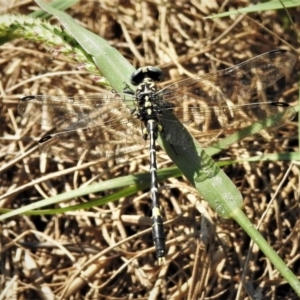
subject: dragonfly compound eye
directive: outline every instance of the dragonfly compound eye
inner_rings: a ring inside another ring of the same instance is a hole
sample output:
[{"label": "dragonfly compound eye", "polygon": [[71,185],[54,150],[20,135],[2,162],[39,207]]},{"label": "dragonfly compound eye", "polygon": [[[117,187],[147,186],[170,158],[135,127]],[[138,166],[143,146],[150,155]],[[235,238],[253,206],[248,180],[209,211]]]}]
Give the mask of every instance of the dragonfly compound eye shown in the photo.
[{"label": "dragonfly compound eye", "polygon": [[133,85],[139,85],[145,78],[149,78],[156,82],[158,81],[162,81],[163,79],[163,74],[161,69],[157,67],[149,66],[141,68],[140,68],[135,71],[131,76],[130,80]]}]

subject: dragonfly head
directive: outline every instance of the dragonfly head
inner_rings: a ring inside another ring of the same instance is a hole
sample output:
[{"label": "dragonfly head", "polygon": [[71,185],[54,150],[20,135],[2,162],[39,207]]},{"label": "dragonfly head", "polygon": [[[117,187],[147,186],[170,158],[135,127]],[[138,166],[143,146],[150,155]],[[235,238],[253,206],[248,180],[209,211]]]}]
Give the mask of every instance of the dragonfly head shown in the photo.
[{"label": "dragonfly head", "polygon": [[130,80],[132,84],[136,86],[140,84],[144,81],[145,78],[149,78],[154,81],[162,81],[163,79],[163,74],[161,69],[157,67],[150,66],[146,66],[138,69],[132,74]]}]

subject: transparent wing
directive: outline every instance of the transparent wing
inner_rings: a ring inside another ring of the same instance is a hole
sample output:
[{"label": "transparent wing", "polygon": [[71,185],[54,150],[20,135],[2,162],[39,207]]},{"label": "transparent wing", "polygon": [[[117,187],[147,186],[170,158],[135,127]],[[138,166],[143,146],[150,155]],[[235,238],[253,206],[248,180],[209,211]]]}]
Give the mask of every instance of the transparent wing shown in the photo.
[{"label": "transparent wing", "polygon": [[112,157],[122,158],[133,155],[137,151],[143,149],[147,144],[142,138],[141,130],[133,127],[127,126],[125,124],[123,130],[118,129],[108,126],[104,128],[99,127],[89,127],[81,129],[56,133],[46,136],[39,141],[39,146],[42,152],[46,153],[48,155],[55,155],[64,159],[73,159],[93,160]]},{"label": "transparent wing", "polygon": [[142,137],[142,124],[130,109],[125,105],[126,101],[132,102],[132,96],[124,94],[99,94],[95,95],[70,97],[54,96],[31,96],[23,98],[18,105],[19,112],[25,117],[42,124],[43,129],[56,128],[57,133],[52,134],[45,137],[40,140],[39,145],[42,151],[50,155],[57,155],[62,158],[68,158],[75,159],[82,158],[86,160],[90,160],[115,156],[116,157],[126,156],[145,147],[145,142]]},{"label": "transparent wing", "polygon": [[[164,127],[164,130],[169,142],[175,144],[186,145],[186,141],[182,140],[178,131],[172,131],[174,121],[168,116],[168,111],[173,111],[176,116],[187,126],[189,131],[197,138],[202,134],[206,140],[212,140],[221,133],[223,135],[230,134],[237,130],[262,120],[270,116],[274,116],[274,121],[267,124],[269,127],[281,125],[294,117],[296,112],[292,107],[285,103],[266,100],[262,93],[263,89],[273,84],[279,79],[290,72],[296,60],[295,56],[289,52],[284,50],[275,50],[253,58],[236,66],[196,78],[186,79],[170,85],[158,92],[156,96],[164,110],[161,121]],[[253,94],[257,94],[257,98],[253,98]]]},{"label": "transparent wing", "polygon": [[[41,123],[43,129],[50,129],[54,127],[59,131],[80,129],[86,127],[103,126],[110,125],[114,123],[128,123],[128,120],[131,116],[131,109],[125,105],[127,103],[134,104],[132,95],[107,93],[108,94],[99,94],[80,96],[69,97],[65,96],[53,96],[41,95],[24,97],[19,103],[18,108],[19,113],[32,121]],[[136,118],[132,118],[132,120],[138,122]]]}]

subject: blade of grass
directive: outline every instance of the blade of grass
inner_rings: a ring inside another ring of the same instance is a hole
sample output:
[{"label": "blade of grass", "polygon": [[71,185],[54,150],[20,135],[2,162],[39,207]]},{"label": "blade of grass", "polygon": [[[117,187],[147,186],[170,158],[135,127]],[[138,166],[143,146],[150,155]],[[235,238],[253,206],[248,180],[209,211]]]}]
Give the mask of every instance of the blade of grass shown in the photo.
[{"label": "blade of grass", "polygon": [[136,88],[130,84],[129,80],[130,76],[135,70],[134,68],[119,52],[103,39],[99,36],[78,25],[70,16],[63,12],[59,11],[40,0],[35,0],[42,8],[58,18],[61,23],[66,29],[77,41],[88,54],[92,56],[92,58],[102,74],[117,92],[122,93],[125,87],[124,83],[132,89]]},{"label": "blade of grass", "polygon": [[[115,201],[120,199],[120,197],[124,197],[135,194],[139,191],[144,189],[149,188],[150,178],[149,172],[144,174],[130,175],[118,178],[107,180],[103,182],[97,183],[64,193],[42,200],[33,203],[13,210],[0,209],[0,212],[5,214],[0,215],[0,222],[6,219],[21,214],[33,215],[37,214],[32,210],[52,205],[68,200],[104,191],[122,188],[130,186],[128,190],[122,192],[118,192],[106,197],[91,201],[74,206],[77,209],[89,208],[95,206],[103,205],[110,201]],[[177,177],[182,175],[180,171],[175,167],[158,170],[158,180],[163,181],[171,177]],[[59,209],[52,209],[47,211],[52,214],[56,212],[63,212]],[[63,209],[63,211],[76,210],[70,206]],[[46,211],[40,211],[40,214],[47,214]]]},{"label": "blade of grass", "polygon": [[288,152],[286,153],[281,153],[265,154],[256,156],[252,156],[248,158],[244,158],[236,160],[231,160],[219,161],[217,165],[221,167],[225,166],[243,162],[252,162],[271,161],[294,161],[292,160],[299,161],[300,159],[300,153],[298,152]]},{"label": "blade of grass", "polygon": [[[0,209],[0,212],[4,214],[0,216],[0,221],[1,221],[7,218],[21,214],[32,215],[39,215],[59,213],[79,209],[90,208],[96,206],[103,205],[110,201],[115,201],[123,197],[135,194],[139,191],[149,188],[150,177],[149,173],[142,174],[130,175],[108,180],[104,182],[96,183],[89,185],[84,188],[75,190],[70,192],[63,193],[58,196],[54,196],[47,199],[38,201],[33,204],[27,205],[14,210],[4,209]],[[119,192],[113,194],[108,197],[103,197],[100,199],[89,201],[88,204],[82,204],[58,209],[42,210],[37,211],[36,209],[52,205],[75,198],[80,197],[87,196],[87,195],[103,191],[112,190],[132,185],[130,194]],[[287,152],[289,153],[267,154],[242,159],[234,160],[218,161],[217,166],[226,166],[242,162],[279,161],[293,161],[291,160],[300,161],[300,156],[299,152]],[[158,181],[160,182],[172,177],[173,179],[182,175],[178,168],[174,167],[158,170]],[[38,184],[42,181],[32,181],[32,185]],[[9,195],[1,195],[0,200],[10,196]]]},{"label": "blade of grass", "polygon": [[[48,4],[58,10],[63,11],[75,4],[79,2],[79,0],[55,0]],[[52,15],[48,13],[44,12],[46,11],[41,9],[30,14],[31,17],[38,18],[47,19],[51,17],[52,17]]]},{"label": "blade of grass", "polygon": [[230,16],[237,14],[247,14],[247,13],[263,11],[270,10],[275,10],[293,7],[297,7],[300,5],[300,1],[298,0],[285,0],[284,2],[284,6],[283,8],[282,1],[284,0],[277,0],[273,1],[270,1],[257,4],[235,10],[230,11],[206,17],[205,19],[207,18],[212,19],[225,17]]}]

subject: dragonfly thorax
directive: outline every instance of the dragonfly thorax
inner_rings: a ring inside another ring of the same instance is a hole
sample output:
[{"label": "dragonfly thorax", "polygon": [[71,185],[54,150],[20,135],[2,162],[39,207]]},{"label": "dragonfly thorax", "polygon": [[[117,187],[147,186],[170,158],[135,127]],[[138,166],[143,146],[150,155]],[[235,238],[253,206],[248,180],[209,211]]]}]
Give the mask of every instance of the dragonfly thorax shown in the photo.
[{"label": "dragonfly thorax", "polygon": [[155,83],[152,79],[147,77],[148,78],[144,78],[142,83],[138,86],[135,95],[135,100],[138,107],[138,115],[140,120],[146,125],[147,121],[150,120],[154,120],[158,122],[159,122],[159,118],[162,112],[160,107],[159,104],[159,100],[157,97],[157,88]]},{"label": "dragonfly thorax", "polygon": [[158,100],[156,95],[157,89],[155,82],[163,80],[163,74],[160,68],[151,66],[147,66],[138,69],[132,74],[130,79],[132,84],[137,85],[137,89],[135,93],[135,100],[139,109],[138,115],[140,119],[145,125],[148,120],[154,120],[158,121],[161,110],[158,105]]}]

